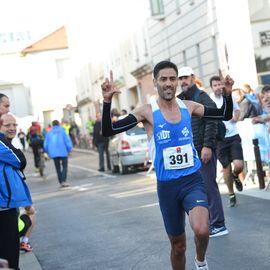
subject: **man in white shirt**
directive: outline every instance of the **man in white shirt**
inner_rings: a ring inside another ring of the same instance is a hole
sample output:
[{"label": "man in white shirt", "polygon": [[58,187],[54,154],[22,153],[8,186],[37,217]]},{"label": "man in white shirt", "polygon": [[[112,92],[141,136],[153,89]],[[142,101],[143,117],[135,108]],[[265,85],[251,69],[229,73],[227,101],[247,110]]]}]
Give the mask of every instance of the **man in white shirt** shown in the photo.
[{"label": "man in white shirt", "polygon": [[[228,188],[229,194],[229,206],[233,208],[236,204],[236,196],[234,192],[234,188],[233,181],[238,191],[242,191],[243,187],[242,183],[239,179],[239,175],[243,170],[244,165],[243,156],[243,152],[241,144],[241,139],[238,133],[236,123],[238,120],[240,113],[239,107],[235,99],[233,97],[233,118],[229,121],[223,121],[226,127],[226,132],[224,140],[218,142],[217,152],[219,161],[223,167],[223,174],[224,180]],[[223,93],[223,85],[221,81],[219,76],[214,76],[210,78],[210,85],[213,91],[210,96],[219,109],[223,103],[222,91]]]}]

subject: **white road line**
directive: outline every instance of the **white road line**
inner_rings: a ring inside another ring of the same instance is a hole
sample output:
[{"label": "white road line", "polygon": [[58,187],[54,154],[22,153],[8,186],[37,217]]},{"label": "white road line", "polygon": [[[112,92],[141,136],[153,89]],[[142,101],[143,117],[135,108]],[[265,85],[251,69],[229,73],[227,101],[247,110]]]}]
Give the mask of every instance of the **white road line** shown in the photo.
[{"label": "white road line", "polygon": [[69,166],[75,168],[87,171],[98,174],[99,175],[101,175],[108,178],[116,178],[116,176],[114,175],[107,174],[102,172],[96,171],[98,170],[91,169],[84,167],[76,165],[70,164],[69,165]]},{"label": "white road line", "polygon": [[158,203],[153,203],[151,204],[143,205],[136,207],[128,208],[120,210],[108,212],[108,213],[101,214],[101,216],[108,215],[110,215],[118,213],[125,212],[133,210],[147,208],[151,207],[155,207],[159,205]]},{"label": "white road line", "polygon": [[109,195],[111,197],[117,198],[121,198],[135,196],[148,193],[155,193],[156,191],[156,187],[154,186],[149,186],[151,187],[139,188],[132,190],[122,192],[118,193],[114,193]]}]

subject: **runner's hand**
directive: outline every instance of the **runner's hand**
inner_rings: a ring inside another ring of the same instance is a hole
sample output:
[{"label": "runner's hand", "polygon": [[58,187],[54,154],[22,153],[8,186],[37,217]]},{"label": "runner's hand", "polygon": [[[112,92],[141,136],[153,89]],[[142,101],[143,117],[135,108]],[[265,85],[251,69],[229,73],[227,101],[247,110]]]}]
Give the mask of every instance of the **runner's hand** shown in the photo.
[{"label": "runner's hand", "polygon": [[231,95],[232,91],[232,87],[234,83],[234,80],[228,75],[226,75],[225,79],[220,69],[219,70],[219,76],[224,86],[223,93],[226,96]]},{"label": "runner's hand", "polygon": [[107,78],[106,77],[104,84],[103,82],[101,86],[102,90],[102,93],[104,101],[105,102],[110,103],[114,94],[117,93],[121,93],[121,91],[117,90],[115,86],[114,87],[113,77],[113,73],[114,72],[110,71],[110,80]]}]

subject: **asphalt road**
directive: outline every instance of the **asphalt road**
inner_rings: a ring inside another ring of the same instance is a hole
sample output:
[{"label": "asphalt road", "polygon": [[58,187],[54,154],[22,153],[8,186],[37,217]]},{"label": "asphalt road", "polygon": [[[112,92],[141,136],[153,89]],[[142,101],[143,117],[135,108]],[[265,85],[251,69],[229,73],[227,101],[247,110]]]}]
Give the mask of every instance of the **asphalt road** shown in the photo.
[{"label": "asphalt road", "polygon": [[[31,238],[31,243],[34,248],[34,253],[42,269],[89,270],[162,270],[171,269],[169,258],[170,248],[160,215],[156,193],[156,185],[154,176],[146,176],[146,172],[132,173],[124,176],[117,174],[102,174],[97,171],[97,154],[73,153],[69,161],[69,175],[68,179],[72,186],[66,189],[59,189],[52,161],[48,161],[44,178],[33,176],[30,157],[26,172],[37,212],[37,218],[38,222]],[[210,270],[242,270],[246,269],[259,270],[270,270],[270,253],[270,201],[240,194],[238,196],[239,205],[234,208],[226,208],[227,198],[223,195],[224,209],[230,235],[210,240],[207,257]],[[195,256],[193,238],[187,221],[187,239],[188,243],[187,256],[187,269],[195,269],[193,261]]]}]

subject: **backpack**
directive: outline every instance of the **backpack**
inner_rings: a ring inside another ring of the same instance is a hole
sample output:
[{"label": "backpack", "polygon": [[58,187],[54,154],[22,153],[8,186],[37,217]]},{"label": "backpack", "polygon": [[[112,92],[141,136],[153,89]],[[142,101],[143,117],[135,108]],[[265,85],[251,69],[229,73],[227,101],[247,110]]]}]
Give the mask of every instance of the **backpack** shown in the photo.
[{"label": "backpack", "polygon": [[30,146],[43,147],[43,140],[41,136],[37,134],[33,134],[31,135],[30,136]]},{"label": "backpack", "polygon": [[[217,141],[221,141],[225,138],[226,132],[226,127],[222,120],[216,120],[217,122],[217,132],[216,137]],[[198,91],[196,91],[194,96],[193,99],[196,102],[198,102],[198,98],[202,91],[203,90],[198,89]]]}]

